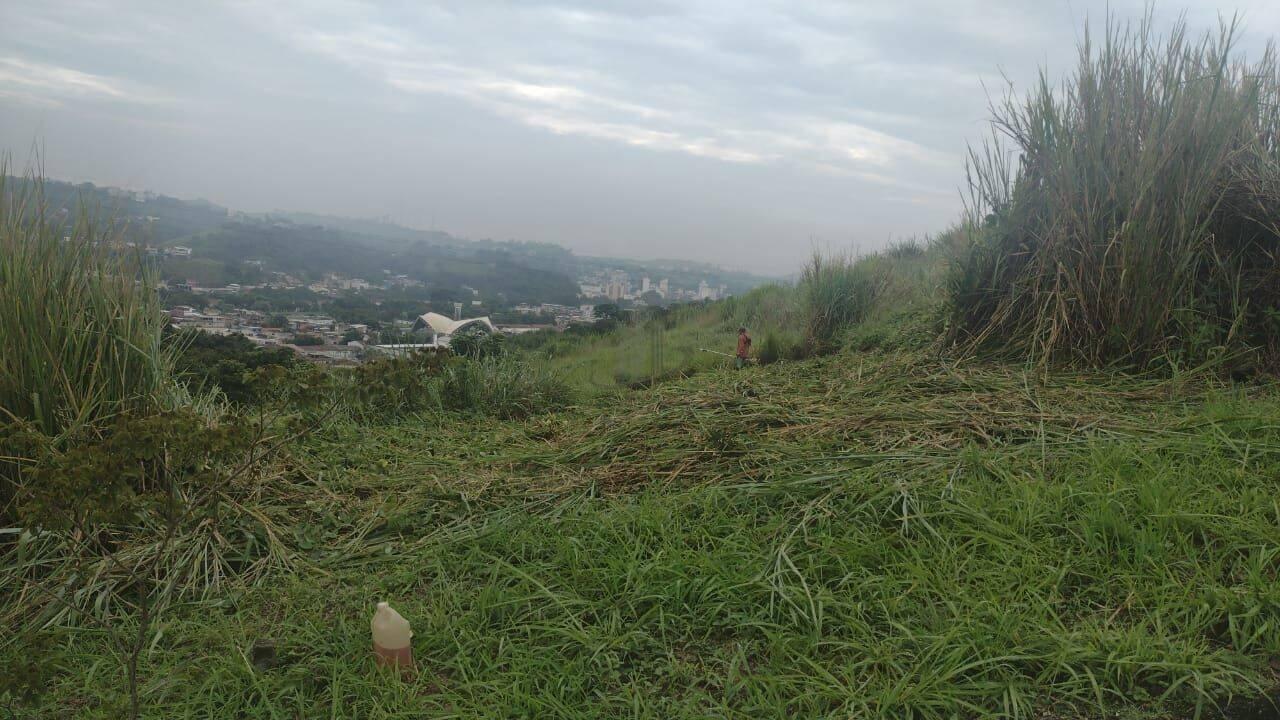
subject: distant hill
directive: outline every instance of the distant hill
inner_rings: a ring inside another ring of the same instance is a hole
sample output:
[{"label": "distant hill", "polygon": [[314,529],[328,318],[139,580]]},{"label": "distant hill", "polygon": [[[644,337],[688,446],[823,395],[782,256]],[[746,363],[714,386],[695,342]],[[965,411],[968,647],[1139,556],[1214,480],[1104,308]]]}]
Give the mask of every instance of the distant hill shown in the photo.
[{"label": "distant hill", "polygon": [[433,244],[423,240],[394,242],[329,227],[296,224],[281,220],[242,219],[227,222],[215,228],[181,240],[194,250],[192,257],[169,261],[167,273],[181,280],[184,269],[189,277],[193,263],[211,263],[224,269],[223,282],[253,282],[271,272],[284,272],[310,281],[336,272],[380,285],[388,275],[402,275],[431,287],[456,289],[469,286],[485,298],[496,298],[510,303],[533,302],[576,303],[578,286],[567,273],[531,267],[519,257],[499,249]]},{"label": "distant hill", "polygon": [[143,245],[160,247],[189,246],[195,251],[191,257],[166,258],[163,272],[171,279],[192,279],[201,284],[253,283],[276,271],[312,281],[333,272],[379,284],[387,274],[403,275],[437,289],[471,287],[487,298],[499,298],[511,303],[530,302],[576,303],[578,277],[605,268],[670,280],[675,285],[695,288],[700,281],[727,286],[731,293],[741,293],[770,279],[695,262],[675,260],[646,261],[580,256],[552,243],[462,239],[445,232],[407,228],[387,221],[283,211],[255,215],[234,211],[203,200],[185,200],[154,193],[48,180],[43,185],[51,211],[72,210],[84,205],[124,226],[128,238]]},{"label": "distant hill", "polygon": [[272,217],[280,217],[295,223],[342,230],[359,234],[377,243],[386,243],[393,247],[421,243],[467,252],[498,252],[524,265],[534,268],[571,274],[576,274],[578,260],[569,249],[550,243],[462,239],[442,231],[412,229],[381,220],[359,219],[307,213],[272,213]]},{"label": "distant hill", "polygon": [[[237,214],[205,200],[185,200],[150,192],[130,191],[84,183],[75,183],[47,180],[43,182],[46,204],[53,211],[87,208],[103,221],[110,219],[127,228],[130,237],[135,240],[159,245],[193,234],[218,227]],[[7,183],[22,184],[28,182],[24,178],[9,177]]]}]

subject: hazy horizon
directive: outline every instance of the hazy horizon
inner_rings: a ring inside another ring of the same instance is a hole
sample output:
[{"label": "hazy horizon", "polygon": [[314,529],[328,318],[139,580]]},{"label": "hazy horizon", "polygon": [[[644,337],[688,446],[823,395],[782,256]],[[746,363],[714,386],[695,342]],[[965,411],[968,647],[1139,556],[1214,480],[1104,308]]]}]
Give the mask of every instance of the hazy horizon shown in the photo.
[{"label": "hazy horizon", "polygon": [[[0,9],[0,146],[21,170],[33,143],[42,144],[49,177],[153,191],[254,213],[284,210],[390,221],[465,237],[557,243],[583,255],[685,259],[777,276],[790,274],[813,246],[874,251],[892,239],[941,231],[960,216],[966,145],[987,137],[987,95],[1000,96],[1006,77],[1020,93],[1045,65],[1054,79],[1071,70],[1085,19],[1102,22],[1108,3],[927,2],[861,6],[849,3],[585,2],[364,3],[347,1],[257,3],[234,1],[188,6],[169,3],[17,0]],[[1280,21],[1280,4],[1252,0],[1237,4],[1244,18],[1239,50],[1256,58]],[[1154,13],[1160,28],[1185,12],[1192,34],[1216,28],[1221,7],[1197,3],[1162,3]],[[1112,2],[1111,11],[1120,20],[1138,20],[1146,2]]]}]

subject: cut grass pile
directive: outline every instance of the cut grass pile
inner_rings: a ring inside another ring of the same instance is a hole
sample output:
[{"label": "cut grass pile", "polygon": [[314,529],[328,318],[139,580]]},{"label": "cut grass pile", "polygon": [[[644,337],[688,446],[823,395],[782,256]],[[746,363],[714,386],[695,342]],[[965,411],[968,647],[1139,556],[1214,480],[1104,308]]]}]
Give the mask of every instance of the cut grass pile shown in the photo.
[{"label": "cut grass pile", "polygon": [[[337,425],[301,444],[252,507],[290,550],[293,573],[171,609],[145,662],[143,694],[151,717],[967,717],[1098,717],[1115,710],[1137,717],[1185,716],[1235,697],[1256,699],[1276,689],[1280,648],[1280,394],[1273,386],[1220,387],[1196,381],[1145,381],[1095,374],[1041,376],[1003,366],[945,365],[914,355],[843,355],[762,369],[714,373],[522,422],[420,420],[372,427]],[[120,700],[114,662],[92,631],[52,627],[55,664],[42,699],[16,708],[21,716],[111,717]],[[375,669],[369,653],[369,617],[378,599],[389,599],[414,625],[418,671],[402,680]],[[8,660],[22,649],[8,640],[0,652]]]}]

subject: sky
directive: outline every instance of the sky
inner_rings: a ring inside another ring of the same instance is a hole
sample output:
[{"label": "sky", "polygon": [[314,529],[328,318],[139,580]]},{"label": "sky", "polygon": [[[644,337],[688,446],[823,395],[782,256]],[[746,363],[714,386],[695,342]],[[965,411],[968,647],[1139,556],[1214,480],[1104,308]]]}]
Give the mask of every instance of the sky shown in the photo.
[{"label": "sky", "polygon": [[[21,169],[37,147],[47,176],[209,200],[245,212],[284,210],[379,218],[465,237],[554,242],[581,254],[700,260],[771,275],[791,274],[813,249],[872,251],[895,240],[942,231],[962,214],[966,148],[990,136],[988,102],[1029,87],[1043,66],[1055,80],[1071,70],[1085,22],[1141,18],[1146,1],[918,0],[855,2],[780,0],[467,0],[459,2],[246,1],[4,0],[0,4],[0,146]],[[1216,28],[1221,15],[1241,14],[1240,51],[1256,58],[1280,26],[1280,2],[1239,0],[1237,4],[1161,2],[1152,11],[1160,27],[1183,15],[1195,33]]]}]

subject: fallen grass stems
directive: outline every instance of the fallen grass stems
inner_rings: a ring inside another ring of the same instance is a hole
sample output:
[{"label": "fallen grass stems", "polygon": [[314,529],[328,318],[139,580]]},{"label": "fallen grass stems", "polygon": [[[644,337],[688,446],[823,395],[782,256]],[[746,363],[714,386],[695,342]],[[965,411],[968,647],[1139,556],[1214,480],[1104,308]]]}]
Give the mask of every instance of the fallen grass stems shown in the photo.
[{"label": "fallen grass stems", "polygon": [[[1008,366],[945,365],[920,355],[842,355],[739,372],[717,372],[519,422],[480,418],[364,425],[341,422],[292,448],[246,506],[279,532],[294,561],[293,570],[201,604],[173,608],[146,662],[144,697],[156,716],[399,716],[417,714],[588,717],[811,717],[1098,716],[1119,710],[1150,717],[1189,715],[1274,691],[1280,647],[1280,510],[1274,490],[1280,467],[1280,396],[1270,385],[1226,386],[1205,376],[1174,381],[1088,374],[1046,376]],[[36,708],[51,712],[72,707],[87,717],[110,705],[111,688],[85,684],[105,649],[89,635],[78,634]],[[367,657],[369,607],[389,597],[414,624],[419,671],[401,683],[378,674]],[[249,648],[268,639],[277,650],[269,668],[248,663]]]}]

